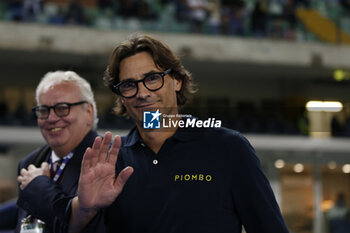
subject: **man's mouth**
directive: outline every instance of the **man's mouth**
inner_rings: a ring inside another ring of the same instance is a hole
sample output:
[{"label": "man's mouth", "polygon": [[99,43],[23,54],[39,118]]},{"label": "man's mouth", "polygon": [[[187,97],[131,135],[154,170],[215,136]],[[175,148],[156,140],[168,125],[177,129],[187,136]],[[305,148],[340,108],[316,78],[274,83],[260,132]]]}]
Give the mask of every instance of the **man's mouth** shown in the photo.
[{"label": "man's mouth", "polygon": [[151,106],[155,104],[156,103],[143,103],[145,104],[140,104],[135,107],[137,108],[146,108]]},{"label": "man's mouth", "polygon": [[64,128],[59,127],[57,128],[53,128],[48,131],[52,132],[57,132],[62,130]]}]

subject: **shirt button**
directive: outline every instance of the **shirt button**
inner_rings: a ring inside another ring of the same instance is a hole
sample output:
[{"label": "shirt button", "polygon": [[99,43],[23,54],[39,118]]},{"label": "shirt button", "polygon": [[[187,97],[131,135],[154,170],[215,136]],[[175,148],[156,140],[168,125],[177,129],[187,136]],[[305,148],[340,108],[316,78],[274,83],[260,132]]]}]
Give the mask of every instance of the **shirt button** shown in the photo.
[{"label": "shirt button", "polygon": [[158,160],[154,159],[153,162],[154,165],[158,164]]},{"label": "shirt button", "polygon": [[141,143],[141,146],[144,147],[145,147],[145,145],[142,141]]}]

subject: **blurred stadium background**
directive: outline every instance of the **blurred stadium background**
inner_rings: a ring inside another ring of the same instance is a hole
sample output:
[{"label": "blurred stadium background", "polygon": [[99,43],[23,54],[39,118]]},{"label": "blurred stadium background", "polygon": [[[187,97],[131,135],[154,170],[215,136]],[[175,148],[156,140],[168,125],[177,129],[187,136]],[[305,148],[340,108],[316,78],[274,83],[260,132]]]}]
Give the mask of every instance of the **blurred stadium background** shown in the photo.
[{"label": "blurred stadium background", "polygon": [[[182,59],[185,67],[192,72],[200,90],[193,101],[181,111],[204,119],[211,117],[223,120],[225,126],[242,132],[251,142],[255,148],[273,188],[290,231],[296,233],[328,233],[327,211],[333,205],[337,195],[343,192],[350,207],[350,6],[350,1],[346,0],[145,0],[1,0],[0,6],[0,203],[16,197],[17,191],[16,177],[18,161],[35,148],[44,143],[30,109],[35,105],[34,97],[35,87],[46,72],[61,69],[72,69],[91,82],[95,93],[100,118],[99,129],[101,133],[110,128],[115,134],[126,134],[133,123],[112,114],[113,94],[103,85],[102,76],[112,49],[131,33],[142,32],[151,34],[166,42]],[[308,101],[321,101],[322,106],[306,108]],[[333,101],[329,107],[325,101]]]}]

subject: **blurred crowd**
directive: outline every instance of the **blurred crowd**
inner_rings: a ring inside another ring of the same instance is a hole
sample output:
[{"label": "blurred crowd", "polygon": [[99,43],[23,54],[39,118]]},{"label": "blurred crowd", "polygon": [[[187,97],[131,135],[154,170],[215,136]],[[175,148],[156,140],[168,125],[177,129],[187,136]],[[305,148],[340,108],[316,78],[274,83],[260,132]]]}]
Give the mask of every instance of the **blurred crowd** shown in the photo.
[{"label": "blurred crowd", "polygon": [[[203,0],[44,0],[1,0],[0,5],[0,19],[12,21],[41,23],[59,25],[73,25],[90,26],[103,29],[121,29],[162,30],[167,31],[203,33],[214,35],[231,35],[278,38],[295,39],[297,30],[300,25],[296,16],[296,9],[300,7],[305,8],[312,8],[319,6],[337,7],[345,12],[350,12],[350,0]],[[287,111],[280,108],[273,112],[259,111],[251,107],[249,103],[231,109],[232,104],[228,104],[219,110],[211,112],[224,120],[224,125],[242,132],[255,133],[290,134],[308,134],[308,120],[303,109],[295,114],[283,114]],[[16,111],[10,111],[3,101],[0,105],[0,125],[14,125],[33,126],[37,124],[34,115],[23,106],[19,105]],[[133,123],[129,120],[114,116],[111,109],[100,114],[99,128],[112,128],[129,129]],[[345,122],[339,122],[335,118],[332,122],[333,136],[350,136],[350,118]],[[196,113],[199,118],[206,118],[209,114]],[[222,114],[222,109],[231,108],[230,112]]]},{"label": "blurred crowd", "polygon": [[[11,109],[8,104],[4,101],[0,101],[0,125],[7,126],[37,126],[37,121],[34,113],[28,110],[27,106],[23,103],[19,103],[15,109]],[[99,113],[99,128],[112,128],[125,129],[129,129],[133,126],[133,122],[129,119],[128,119],[114,115],[111,107],[106,111],[102,113]]]},{"label": "blurred crowd", "polygon": [[[229,128],[234,129],[243,133],[260,134],[287,135],[309,135],[309,120],[303,107],[286,107],[283,103],[267,102],[262,102],[261,106],[257,106],[251,102],[236,102],[233,107],[227,98],[220,98],[218,99],[211,99],[204,104],[197,101],[182,109],[182,114],[192,114],[192,116],[205,120],[209,118],[214,118],[222,121],[223,126]],[[29,111],[24,104],[20,104],[12,111],[5,101],[0,101],[0,126],[37,126],[35,115]],[[116,116],[113,112],[113,105],[105,110],[98,112],[99,116],[98,128],[103,129],[111,129],[128,130],[132,128],[134,124],[132,120],[121,116]],[[335,116],[331,122],[332,136],[339,137],[350,137],[350,116],[344,121],[340,121]]]},{"label": "blurred crowd", "polygon": [[295,10],[300,7],[310,8],[322,4],[331,8],[335,5],[349,13],[350,5],[350,0],[233,0],[91,0],[87,1],[77,0],[66,0],[62,1],[54,0],[2,0],[0,14],[4,20],[37,22],[61,25],[69,24],[91,26],[102,28],[111,28],[142,29],[213,34],[264,37],[270,37],[290,39],[295,39],[296,29],[300,29]]}]

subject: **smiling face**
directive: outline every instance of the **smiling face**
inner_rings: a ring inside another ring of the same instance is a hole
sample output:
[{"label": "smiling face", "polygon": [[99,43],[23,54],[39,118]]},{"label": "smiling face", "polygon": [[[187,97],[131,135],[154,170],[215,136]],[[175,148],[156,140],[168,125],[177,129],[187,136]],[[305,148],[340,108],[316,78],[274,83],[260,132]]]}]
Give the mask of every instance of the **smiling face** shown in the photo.
[{"label": "smiling face", "polygon": [[[178,109],[176,91],[181,90],[181,80],[172,79],[171,73],[164,76],[164,83],[163,87],[156,91],[150,91],[144,86],[142,82],[138,82],[139,87],[138,92],[135,97],[129,98],[122,98],[122,102],[130,116],[139,124],[142,120],[142,115],[144,110],[155,110],[160,109],[161,112],[167,114],[174,114],[178,113]],[[154,62],[152,56],[146,52],[141,52],[137,54],[123,59],[120,63],[120,71],[119,78],[120,82],[130,79],[136,80],[140,80],[144,78],[145,74],[148,74],[152,72],[163,72]]]},{"label": "smiling face", "polygon": [[[83,139],[90,130],[91,130],[93,117],[93,109],[91,104],[85,104],[81,105],[71,106],[69,115],[62,117],[58,117],[52,108],[48,118],[43,120],[39,118],[37,121],[41,132],[46,141],[59,157],[63,157],[72,151]],[[82,101],[79,88],[73,83],[64,82],[55,85],[46,90],[39,95],[39,105],[43,105],[52,106],[58,103],[64,102],[71,103]]]}]

